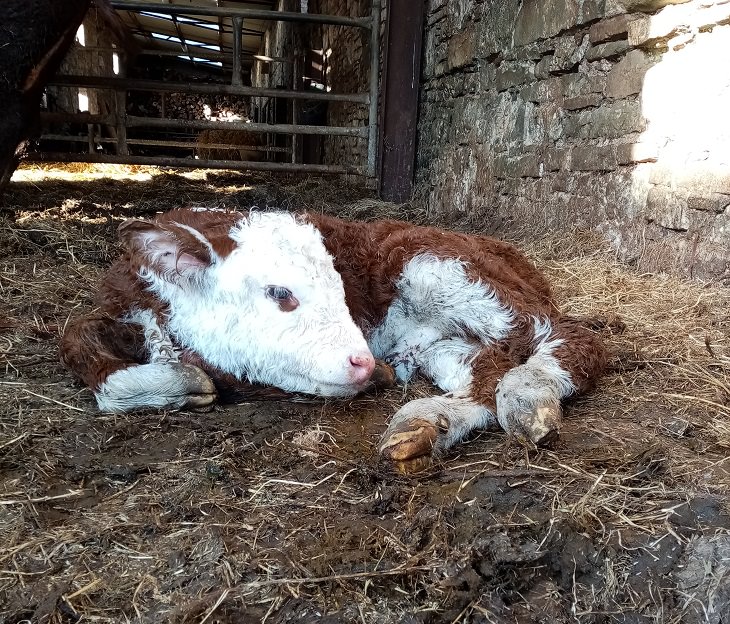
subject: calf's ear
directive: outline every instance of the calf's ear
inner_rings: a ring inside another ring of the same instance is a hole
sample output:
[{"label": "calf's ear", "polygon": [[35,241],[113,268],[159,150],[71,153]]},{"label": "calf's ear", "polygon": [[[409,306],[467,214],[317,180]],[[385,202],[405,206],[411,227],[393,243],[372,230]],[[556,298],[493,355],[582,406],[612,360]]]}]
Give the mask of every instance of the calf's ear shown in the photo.
[{"label": "calf's ear", "polygon": [[118,229],[119,240],[127,251],[138,258],[141,265],[148,268],[165,277],[188,274],[208,267],[212,262],[210,245],[203,235],[187,226],[181,226],[174,229],[163,228],[149,221],[134,219],[128,219],[121,224]]}]

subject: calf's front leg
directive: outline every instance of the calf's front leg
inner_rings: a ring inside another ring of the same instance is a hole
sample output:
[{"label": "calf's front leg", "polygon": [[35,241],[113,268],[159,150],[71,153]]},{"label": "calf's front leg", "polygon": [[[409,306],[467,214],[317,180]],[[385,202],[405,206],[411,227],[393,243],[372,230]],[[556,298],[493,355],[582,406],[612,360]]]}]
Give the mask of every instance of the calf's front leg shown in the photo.
[{"label": "calf's front leg", "polygon": [[501,350],[494,348],[483,348],[472,363],[473,377],[470,384],[465,388],[450,392],[442,396],[417,399],[406,404],[393,416],[380,442],[379,451],[385,458],[397,461],[403,461],[443,452],[460,442],[476,429],[487,429],[498,427],[495,403],[495,391],[499,378],[515,365],[515,361]]},{"label": "calf's front leg", "polygon": [[178,361],[169,341],[159,327],[146,326],[138,321],[126,323],[102,314],[96,314],[77,319],[67,327],[60,344],[61,359],[64,365],[81,379],[93,392],[101,412],[121,413],[146,408],[162,408],[206,407],[216,400],[216,390],[210,378],[198,367]]}]

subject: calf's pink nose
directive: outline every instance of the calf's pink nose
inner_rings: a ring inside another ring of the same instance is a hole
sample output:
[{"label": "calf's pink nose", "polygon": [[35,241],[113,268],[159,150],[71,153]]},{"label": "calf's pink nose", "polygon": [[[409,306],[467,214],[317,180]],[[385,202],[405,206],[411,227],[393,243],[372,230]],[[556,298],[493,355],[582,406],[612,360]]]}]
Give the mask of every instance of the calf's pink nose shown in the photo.
[{"label": "calf's pink nose", "polygon": [[372,355],[368,352],[362,352],[364,353],[355,354],[350,356],[350,363],[352,367],[350,374],[354,383],[359,384],[363,384],[369,380],[375,367],[375,361]]}]

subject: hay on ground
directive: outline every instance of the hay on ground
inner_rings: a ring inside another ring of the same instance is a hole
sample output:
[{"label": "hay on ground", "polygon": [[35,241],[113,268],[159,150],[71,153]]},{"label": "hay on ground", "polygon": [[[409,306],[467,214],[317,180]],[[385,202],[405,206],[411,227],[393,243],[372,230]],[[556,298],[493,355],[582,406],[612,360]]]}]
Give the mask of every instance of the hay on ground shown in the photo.
[{"label": "hay on ground", "polygon": [[590,233],[528,242],[527,253],[546,270],[566,313],[603,316],[602,330],[611,351],[610,368],[596,391],[569,406],[561,443],[554,450],[526,450],[512,446],[500,432],[485,432],[418,474],[400,475],[378,461],[374,449],[387,417],[409,398],[433,392],[424,382],[348,402],[256,403],[219,407],[213,413],[169,412],[111,416],[97,413],[91,395],[59,367],[56,342],[69,318],[89,310],[96,281],[115,254],[115,228],[123,218],[148,215],[184,204],[318,210],[363,218],[402,217],[424,223],[426,214],[417,204],[401,207],[372,200],[367,189],[305,177],[282,178],[214,172],[177,173],[153,168],[107,168],[22,169],[7,193],[0,223],[0,359],[0,622],[40,621],[149,622],[306,622],[328,615],[330,622],[601,622],[610,621],[721,622],[730,618],[730,508],[730,291],[714,285],[637,272],[617,262],[609,250]]}]

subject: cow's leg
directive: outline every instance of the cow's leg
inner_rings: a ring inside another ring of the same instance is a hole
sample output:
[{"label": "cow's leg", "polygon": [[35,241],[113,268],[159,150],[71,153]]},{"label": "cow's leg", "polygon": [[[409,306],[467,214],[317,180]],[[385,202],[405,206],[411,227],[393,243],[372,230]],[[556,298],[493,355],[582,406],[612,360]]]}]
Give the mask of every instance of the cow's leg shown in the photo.
[{"label": "cow's leg", "polygon": [[[553,323],[547,320],[536,320],[533,327],[515,341],[521,345],[506,351],[497,347],[484,347],[470,360],[462,356],[450,358],[448,350],[440,349],[431,362],[420,364],[425,371],[429,364],[441,363],[430,371],[433,380],[440,385],[448,379],[468,379],[468,384],[462,389],[443,387],[454,391],[444,396],[420,399],[408,403],[394,415],[380,443],[380,452],[389,459],[404,460],[443,451],[461,441],[474,429],[487,428],[499,423],[505,431],[524,441],[540,444],[547,444],[558,436],[562,418],[561,401],[569,396],[589,390],[595,383],[605,364],[605,352],[597,336],[572,319],[562,318]],[[444,340],[431,347],[445,346]],[[469,370],[458,370],[469,365]],[[525,354],[530,354],[522,364]]]},{"label": "cow's leg", "polygon": [[197,367],[168,358],[164,334],[153,329],[134,323],[124,323],[103,315],[92,315],[76,320],[67,327],[60,345],[62,362],[93,390],[100,411],[119,413],[145,408],[166,408],[203,407],[211,404],[216,398],[215,388],[209,377]]},{"label": "cow's leg", "polygon": [[445,451],[461,441],[476,429],[485,429],[497,427],[495,392],[498,381],[516,363],[512,357],[497,347],[482,347],[457,339],[438,341],[426,351],[420,364],[422,369],[441,388],[449,392],[445,395],[414,400],[403,406],[392,418],[379,446],[380,452],[387,458],[398,461],[412,459],[425,455],[436,454]]},{"label": "cow's leg", "polygon": [[497,419],[504,430],[521,440],[545,445],[558,437],[562,419],[561,401],[570,396],[583,393],[592,388],[605,366],[606,354],[599,337],[573,319],[562,317],[553,321],[545,319],[535,320],[532,339],[532,355],[522,364],[508,371],[497,385],[496,392]]}]

